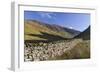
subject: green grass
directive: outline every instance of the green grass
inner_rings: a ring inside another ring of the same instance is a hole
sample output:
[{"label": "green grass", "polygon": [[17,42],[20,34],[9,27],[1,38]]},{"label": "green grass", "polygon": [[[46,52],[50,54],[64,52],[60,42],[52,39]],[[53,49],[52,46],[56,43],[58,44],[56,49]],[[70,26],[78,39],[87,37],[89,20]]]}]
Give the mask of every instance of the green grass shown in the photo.
[{"label": "green grass", "polygon": [[47,33],[52,35],[56,35],[66,38],[67,37],[71,37],[72,35],[71,34],[67,32],[61,31],[58,32],[50,29],[49,28],[39,24],[39,23],[29,21],[29,23],[25,22],[24,31],[25,38],[23,39],[28,40],[45,40],[45,39],[33,36],[27,35],[30,34],[35,34],[42,35],[41,32]]}]

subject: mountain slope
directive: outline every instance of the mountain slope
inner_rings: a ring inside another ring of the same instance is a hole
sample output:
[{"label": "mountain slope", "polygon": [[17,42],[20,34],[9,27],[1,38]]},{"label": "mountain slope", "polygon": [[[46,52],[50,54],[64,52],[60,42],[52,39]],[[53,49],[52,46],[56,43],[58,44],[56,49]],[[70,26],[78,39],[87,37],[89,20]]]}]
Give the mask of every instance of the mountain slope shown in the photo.
[{"label": "mountain slope", "polygon": [[50,39],[53,40],[58,39],[56,40],[60,39],[63,39],[72,38],[77,34],[79,34],[79,31],[77,31],[70,29],[66,28],[56,25],[52,25],[41,22],[34,20],[25,20],[24,24],[24,28],[25,28],[24,32],[25,38],[24,36],[25,40],[46,40]]},{"label": "mountain slope", "polygon": [[81,38],[85,40],[90,40],[90,25],[86,30],[80,33],[79,35],[75,36],[75,38]]}]

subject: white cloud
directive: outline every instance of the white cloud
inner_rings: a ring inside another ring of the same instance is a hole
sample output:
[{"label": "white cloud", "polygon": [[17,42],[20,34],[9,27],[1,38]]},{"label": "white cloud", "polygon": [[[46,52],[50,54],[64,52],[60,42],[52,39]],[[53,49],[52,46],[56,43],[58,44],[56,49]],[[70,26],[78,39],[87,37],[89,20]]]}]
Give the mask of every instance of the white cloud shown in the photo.
[{"label": "white cloud", "polygon": [[55,18],[55,14],[51,12],[38,12],[39,15],[43,18],[47,18],[51,19]]},{"label": "white cloud", "polygon": [[73,27],[68,27],[71,29],[73,29]]}]

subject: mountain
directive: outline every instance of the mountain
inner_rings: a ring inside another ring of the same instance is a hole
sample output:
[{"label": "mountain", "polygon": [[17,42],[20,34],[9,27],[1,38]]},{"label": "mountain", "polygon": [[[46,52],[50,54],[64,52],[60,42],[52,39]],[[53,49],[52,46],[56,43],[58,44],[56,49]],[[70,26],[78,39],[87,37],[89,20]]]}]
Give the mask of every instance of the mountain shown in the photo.
[{"label": "mountain", "polygon": [[25,33],[24,31],[25,38],[24,36],[25,40],[54,40],[65,39],[72,38],[80,33],[80,32],[73,29],[66,28],[55,24],[49,24],[45,23],[35,20],[25,20],[24,23],[24,27],[25,31],[24,29]]},{"label": "mountain", "polygon": [[67,28],[63,27],[63,29],[67,32],[68,32],[73,35],[75,36],[79,34],[81,32],[73,29],[72,29],[65,27]]},{"label": "mountain", "polygon": [[86,30],[80,33],[79,35],[75,36],[75,38],[81,38],[85,40],[90,40],[90,25]]}]

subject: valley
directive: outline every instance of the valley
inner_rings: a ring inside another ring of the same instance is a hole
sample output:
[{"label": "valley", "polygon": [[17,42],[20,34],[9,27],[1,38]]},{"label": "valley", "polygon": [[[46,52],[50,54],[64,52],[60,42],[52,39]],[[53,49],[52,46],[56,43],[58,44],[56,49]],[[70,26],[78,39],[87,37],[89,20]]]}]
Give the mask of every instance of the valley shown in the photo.
[{"label": "valley", "polygon": [[81,32],[73,29],[62,27],[63,26],[53,25],[41,22],[34,20],[25,20],[25,21],[24,25],[25,23],[24,29],[25,27],[24,34],[24,60],[25,62],[38,61],[56,60],[75,59],[85,59],[90,58],[90,25],[85,31]]}]

